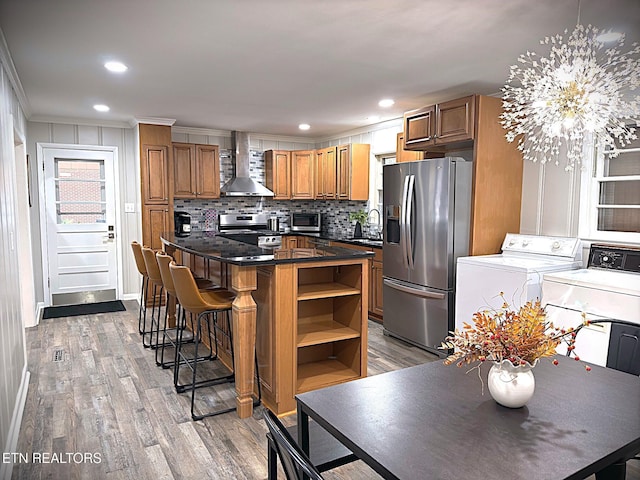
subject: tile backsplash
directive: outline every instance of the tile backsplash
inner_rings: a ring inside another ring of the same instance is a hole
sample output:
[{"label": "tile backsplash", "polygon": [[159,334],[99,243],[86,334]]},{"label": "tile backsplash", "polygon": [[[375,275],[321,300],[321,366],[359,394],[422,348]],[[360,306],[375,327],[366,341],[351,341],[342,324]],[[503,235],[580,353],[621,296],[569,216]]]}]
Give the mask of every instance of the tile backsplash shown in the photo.
[{"label": "tile backsplash", "polygon": [[[307,200],[276,200],[266,197],[222,197],[218,199],[205,200],[197,199],[174,199],[174,211],[185,211],[192,216],[192,230],[215,230],[217,226],[217,218],[218,214],[241,213],[265,213],[277,216],[280,221],[281,230],[289,227],[290,216],[291,212],[318,212],[322,214],[322,233],[338,236],[349,236],[353,233],[354,225],[348,218],[349,213],[360,210],[367,210],[367,201]],[[250,174],[253,179],[263,184],[265,180],[264,160],[262,152],[251,151],[250,168]],[[221,186],[233,177],[234,169],[229,150],[220,150],[221,174]],[[375,213],[371,219],[375,222],[379,221]]]}]

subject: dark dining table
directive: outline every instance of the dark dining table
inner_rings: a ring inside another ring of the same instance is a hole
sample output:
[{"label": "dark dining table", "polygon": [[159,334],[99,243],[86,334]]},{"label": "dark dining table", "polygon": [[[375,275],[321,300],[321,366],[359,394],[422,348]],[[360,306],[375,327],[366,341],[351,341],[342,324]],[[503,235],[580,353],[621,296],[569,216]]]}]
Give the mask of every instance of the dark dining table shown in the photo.
[{"label": "dark dining table", "polygon": [[480,479],[538,480],[581,479],[599,471],[598,478],[624,478],[624,460],[640,452],[640,378],[620,371],[594,366],[587,372],[584,364],[571,358],[556,356],[559,363],[556,367],[550,358],[543,358],[534,369],[536,383],[534,396],[524,407],[512,409],[496,404],[485,385],[489,365],[483,365],[479,372],[466,367],[446,366],[439,361],[369,377],[334,386],[297,395],[298,438],[304,450],[309,453],[308,430],[310,417],[385,479],[426,479],[449,480]]}]

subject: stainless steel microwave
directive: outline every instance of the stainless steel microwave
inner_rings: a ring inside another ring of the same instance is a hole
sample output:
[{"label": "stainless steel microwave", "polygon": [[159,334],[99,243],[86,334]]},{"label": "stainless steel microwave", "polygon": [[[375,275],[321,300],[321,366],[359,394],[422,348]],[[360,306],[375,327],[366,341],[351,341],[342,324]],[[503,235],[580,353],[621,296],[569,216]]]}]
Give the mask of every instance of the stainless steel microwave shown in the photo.
[{"label": "stainless steel microwave", "polygon": [[321,213],[291,213],[291,221],[290,223],[292,232],[321,232]]}]

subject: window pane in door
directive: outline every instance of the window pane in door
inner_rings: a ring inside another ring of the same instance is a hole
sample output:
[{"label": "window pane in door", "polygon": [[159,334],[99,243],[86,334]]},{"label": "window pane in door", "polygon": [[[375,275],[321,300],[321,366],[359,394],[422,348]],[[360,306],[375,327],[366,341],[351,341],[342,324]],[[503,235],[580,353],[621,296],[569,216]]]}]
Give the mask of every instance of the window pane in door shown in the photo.
[{"label": "window pane in door", "polygon": [[640,149],[627,151],[621,151],[617,157],[609,158],[605,158],[604,163],[604,175],[609,177],[614,176],[623,176],[640,175]]},{"label": "window pane in door", "polygon": [[55,180],[57,224],[89,224],[106,222],[106,201],[104,160],[82,160],[56,159],[55,170]]}]

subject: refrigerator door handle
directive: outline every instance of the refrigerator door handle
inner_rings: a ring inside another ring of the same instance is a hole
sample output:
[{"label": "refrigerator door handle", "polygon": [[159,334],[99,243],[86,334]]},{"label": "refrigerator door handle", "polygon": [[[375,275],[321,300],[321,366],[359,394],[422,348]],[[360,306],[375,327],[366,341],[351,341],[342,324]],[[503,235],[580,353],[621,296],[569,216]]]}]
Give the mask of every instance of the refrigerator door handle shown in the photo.
[{"label": "refrigerator door handle", "polygon": [[413,206],[413,201],[415,185],[415,175],[411,174],[409,178],[409,182],[407,194],[406,224],[406,231],[407,259],[409,268],[414,268],[413,241],[413,227],[411,222],[411,218]]},{"label": "refrigerator door handle", "polygon": [[383,281],[384,285],[386,285],[397,290],[424,298],[435,299],[441,300],[445,298],[445,294],[426,291],[409,287],[395,282],[389,279],[384,279]]},{"label": "refrigerator door handle", "polygon": [[409,267],[408,255],[406,241],[407,243],[407,224],[406,220],[407,202],[407,196],[409,188],[409,182],[410,176],[406,175],[404,179],[404,184],[403,186],[402,199],[400,221],[400,243],[402,247],[402,257],[404,266]]}]

